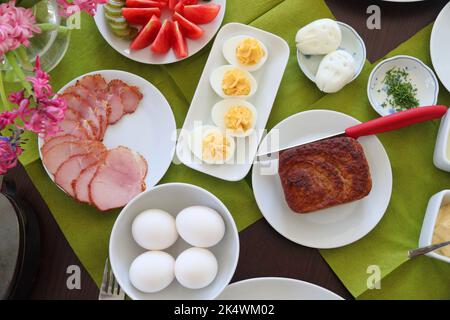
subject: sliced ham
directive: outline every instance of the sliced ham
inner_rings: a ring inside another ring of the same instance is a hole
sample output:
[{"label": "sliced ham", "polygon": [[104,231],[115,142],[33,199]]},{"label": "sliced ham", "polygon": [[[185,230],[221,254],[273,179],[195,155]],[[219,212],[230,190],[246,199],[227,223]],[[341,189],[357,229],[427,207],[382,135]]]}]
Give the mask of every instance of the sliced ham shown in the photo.
[{"label": "sliced ham", "polygon": [[68,108],[65,112],[64,115],[64,119],[68,120],[77,121],[81,118],[80,117],[79,113],[73,110]]},{"label": "sliced ham", "polygon": [[81,85],[86,88],[92,92],[106,90],[107,88],[107,83],[105,79],[99,74],[95,74],[93,75],[84,76],[84,77],[77,81],[77,84]]},{"label": "sliced ham", "polygon": [[137,108],[139,104],[143,97],[142,93],[141,93],[137,87],[133,86],[129,86],[127,85],[122,91],[120,95],[122,102],[124,106],[124,111],[127,113],[133,113]]},{"label": "sliced ham", "polygon": [[102,160],[104,152],[97,152],[93,151],[85,154],[71,156],[58,167],[54,177],[57,184],[65,191],[70,195],[74,197],[75,193],[73,187],[73,181],[76,180],[84,169]]},{"label": "sliced ham", "polygon": [[89,185],[97,170],[98,166],[104,161],[98,161],[98,162],[82,170],[80,174],[77,179],[72,182],[72,187],[74,191],[74,196],[78,201],[86,203],[90,203],[89,190]]},{"label": "sliced ham", "polygon": [[89,194],[91,203],[96,206],[99,210],[105,211],[110,209],[124,206],[133,198],[145,189],[144,175],[147,171],[147,164],[142,157],[129,149],[125,147],[118,147],[108,151],[104,162],[98,168],[92,180],[89,185]]},{"label": "sliced ham", "polygon": [[75,155],[79,155],[84,154],[91,152],[102,152],[106,149],[103,144],[99,142],[86,140],[78,141],[63,142],[56,145],[47,150],[42,156],[43,156],[42,160],[45,166],[50,173],[55,174],[61,164],[71,157]]},{"label": "sliced ham", "polygon": [[83,124],[81,124],[77,121],[64,119],[59,124],[61,131],[58,135],[58,136],[67,134],[75,136],[80,139],[83,140],[89,139],[91,137],[89,133]]},{"label": "sliced ham", "polygon": [[78,95],[71,93],[66,93],[59,96],[66,101],[68,109],[72,109],[74,112],[78,113],[80,117],[80,121],[86,128],[89,132],[89,126],[91,129],[92,137],[97,138],[100,136],[101,126],[98,118],[94,110],[86,99],[83,98]]},{"label": "sliced ham", "polygon": [[56,145],[60,143],[66,142],[75,141],[79,140],[79,138],[75,136],[67,134],[65,134],[63,135],[51,137],[45,141],[43,146],[41,148],[41,154],[45,154],[49,149]]},{"label": "sliced ham", "polygon": [[125,107],[123,103],[120,95],[123,88],[127,86],[127,84],[120,80],[116,79],[109,82],[108,87],[107,101],[109,106],[111,107],[111,111],[109,115],[108,122],[109,124],[113,124],[120,120],[125,113]]}]

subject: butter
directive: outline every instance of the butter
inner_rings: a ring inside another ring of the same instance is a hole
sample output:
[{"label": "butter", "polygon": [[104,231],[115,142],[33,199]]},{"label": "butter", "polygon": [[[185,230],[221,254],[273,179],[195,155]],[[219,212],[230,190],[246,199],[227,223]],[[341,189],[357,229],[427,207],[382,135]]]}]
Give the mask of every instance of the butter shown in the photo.
[{"label": "butter", "polygon": [[247,107],[241,106],[235,106],[231,107],[225,115],[225,124],[226,128],[235,131],[245,132],[253,127],[253,115],[251,111]]},{"label": "butter", "polygon": [[[432,241],[432,244],[436,244],[448,241],[450,241],[450,204],[440,207],[438,216],[436,220]],[[450,257],[450,247],[446,246],[435,251],[437,253],[446,257]]]},{"label": "butter", "polygon": [[202,143],[202,153],[203,159],[214,161],[222,161],[226,159],[231,151],[231,146],[226,136],[220,133],[216,132],[211,132],[204,137]]},{"label": "butter", "polygon": [[251,38],[246,38],[240,42],[236,48],[236,58],[241,64],[249,66],[257,64],[265,55],[264,49],[261,46],[257,39]]},{"label": "butter", "polygon": [[226,72],[225,73],[222,80],[222,89],[225,94],[229,96],[242,96],[249,95],[251,90],[251,85],[250,81],[246,75],[242,70],[237,69],[233,69]]}]

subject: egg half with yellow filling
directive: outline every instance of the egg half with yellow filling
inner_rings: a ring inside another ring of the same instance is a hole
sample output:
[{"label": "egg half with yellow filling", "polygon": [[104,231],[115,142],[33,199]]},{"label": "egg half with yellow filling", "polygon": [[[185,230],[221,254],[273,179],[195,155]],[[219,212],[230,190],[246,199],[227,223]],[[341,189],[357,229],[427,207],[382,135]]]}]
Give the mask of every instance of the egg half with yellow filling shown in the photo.
[{"label": "egg half with yellow filling", "polygon": [[257,81],[249,72],[239,67],[228,65],[220,66],[212,72],[210,78],[210,83],[214,91],[222,98],[248,98],[254,95],[257,90]]},{"label": "egg half with yellow filling", "polygon": [[222,49],[225,59],[232,65],[238,66],[250,72],[255,71],[261,68],[267,60],[269,54],[265,45],[259,40],[250,36],[240,35],[242,36],[236,36],[229,39],[225,42]]},{"label": "egg half with yellow filling", "polygon": [[214,126],[200,126],[191,131],[189,139],[189,147],[195,157],[208,164],[223,164],[230,160],[234,155],[236,149],[234,138],[232,137],[223,130]]},{"label": "egg half with yellow filling", "polygon": [[237,137],[245,137],[250,135],[253,133],[257,117],[257,112],[255,107],[250,103],[241,99],[225,99],[214,105],[211,112],[213,122],[220,128],[224,129],[230,136]]}]

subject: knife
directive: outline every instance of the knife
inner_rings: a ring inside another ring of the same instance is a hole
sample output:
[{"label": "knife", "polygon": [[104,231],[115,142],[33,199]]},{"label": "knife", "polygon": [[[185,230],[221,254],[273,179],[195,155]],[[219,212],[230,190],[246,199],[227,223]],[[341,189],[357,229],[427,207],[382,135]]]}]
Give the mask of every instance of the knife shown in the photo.
[{"label": "knife", "polygon": [[376,119],[350,127],[341,132],[314,139],[304,142],[277,149],[274,149],[268,152],[257,153],[257,158],[265,156],[270,158],[272,154],[276,154],[282,151],[314,142],[337,137],[350,137],[356,139],[360,137],[392,131],[415,124],[435,119],[442,118],[447,113],[447,107],[442,105],[437,105],[435,106],[428,106],[416,108],[398,112],[387,116],[380,117]]}]

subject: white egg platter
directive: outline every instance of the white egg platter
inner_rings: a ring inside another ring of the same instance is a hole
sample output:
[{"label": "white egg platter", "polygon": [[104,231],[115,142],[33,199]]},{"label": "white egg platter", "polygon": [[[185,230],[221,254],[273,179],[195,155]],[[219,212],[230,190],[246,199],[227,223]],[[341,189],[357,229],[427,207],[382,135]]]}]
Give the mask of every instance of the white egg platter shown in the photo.
[{"label": "white egg platter", "polygon": [[200,299],[204,300],[213,299],[228,285],[235,271],[239,255],[239,240],[236,226],[230,213],[220,200],[207,191],[194,185],[179,183],[169,183],[152,188],[133,199],[122,211],[115,222],[110,239],[110,260],[113,271],[120,286],[130,298],[158,300],[165,299]]},{"label": "white egg platter", "polygon": [[[366,59],[366,48],[364,42],[356,30],[347,24],[329,19],[319,19],[301,28],[296,35],[297,48],[297,58],[300,68],[307,78],[316,83],[321,91],[328,93],[333,93],[342,89],[342,87],[356,79],[362,70]],[[338,69],[337,64],[347,65],[352,64],[352,72],[343,84],[333,88],[335,84],[331,83],[331,89],[327,88],[327,83],[323,83],[327,74],[329,79],[338,78],[338,74],[345,70],[344,66]],[[329,62],[323,63],[324,77],[316,77],[321,68],[322,62]]]},{"label": "white egg platter", "polygon": [[[286,41],[275,35],[259,29],[238,23],[229,23],[219,31],[204,69],[178,139],[176,151],[178,159],[187,166],[193,169],[224,180],[235,181],[243,179],[249,171],[253,163],[259,143],[262,137],[289,58],[289,47]],[[248,116],[253,120],[250,128],[242,129],[241,132],[224,129],[224,113],[237,106],[243,107]],[[242,64],[235,54],[238,44],[247,39],[256,40],[263,53],[262,58],[252,66]],[[204,154],[203,138],[209,134],[214,135],[216,140],[225,137],[223,147],[218,150],[227,150],[226,156],[219,159],[206,159]],[[230,94],[222,81],[226,72],[230,70],[247,80],[249,90],[237,90]]]}]

